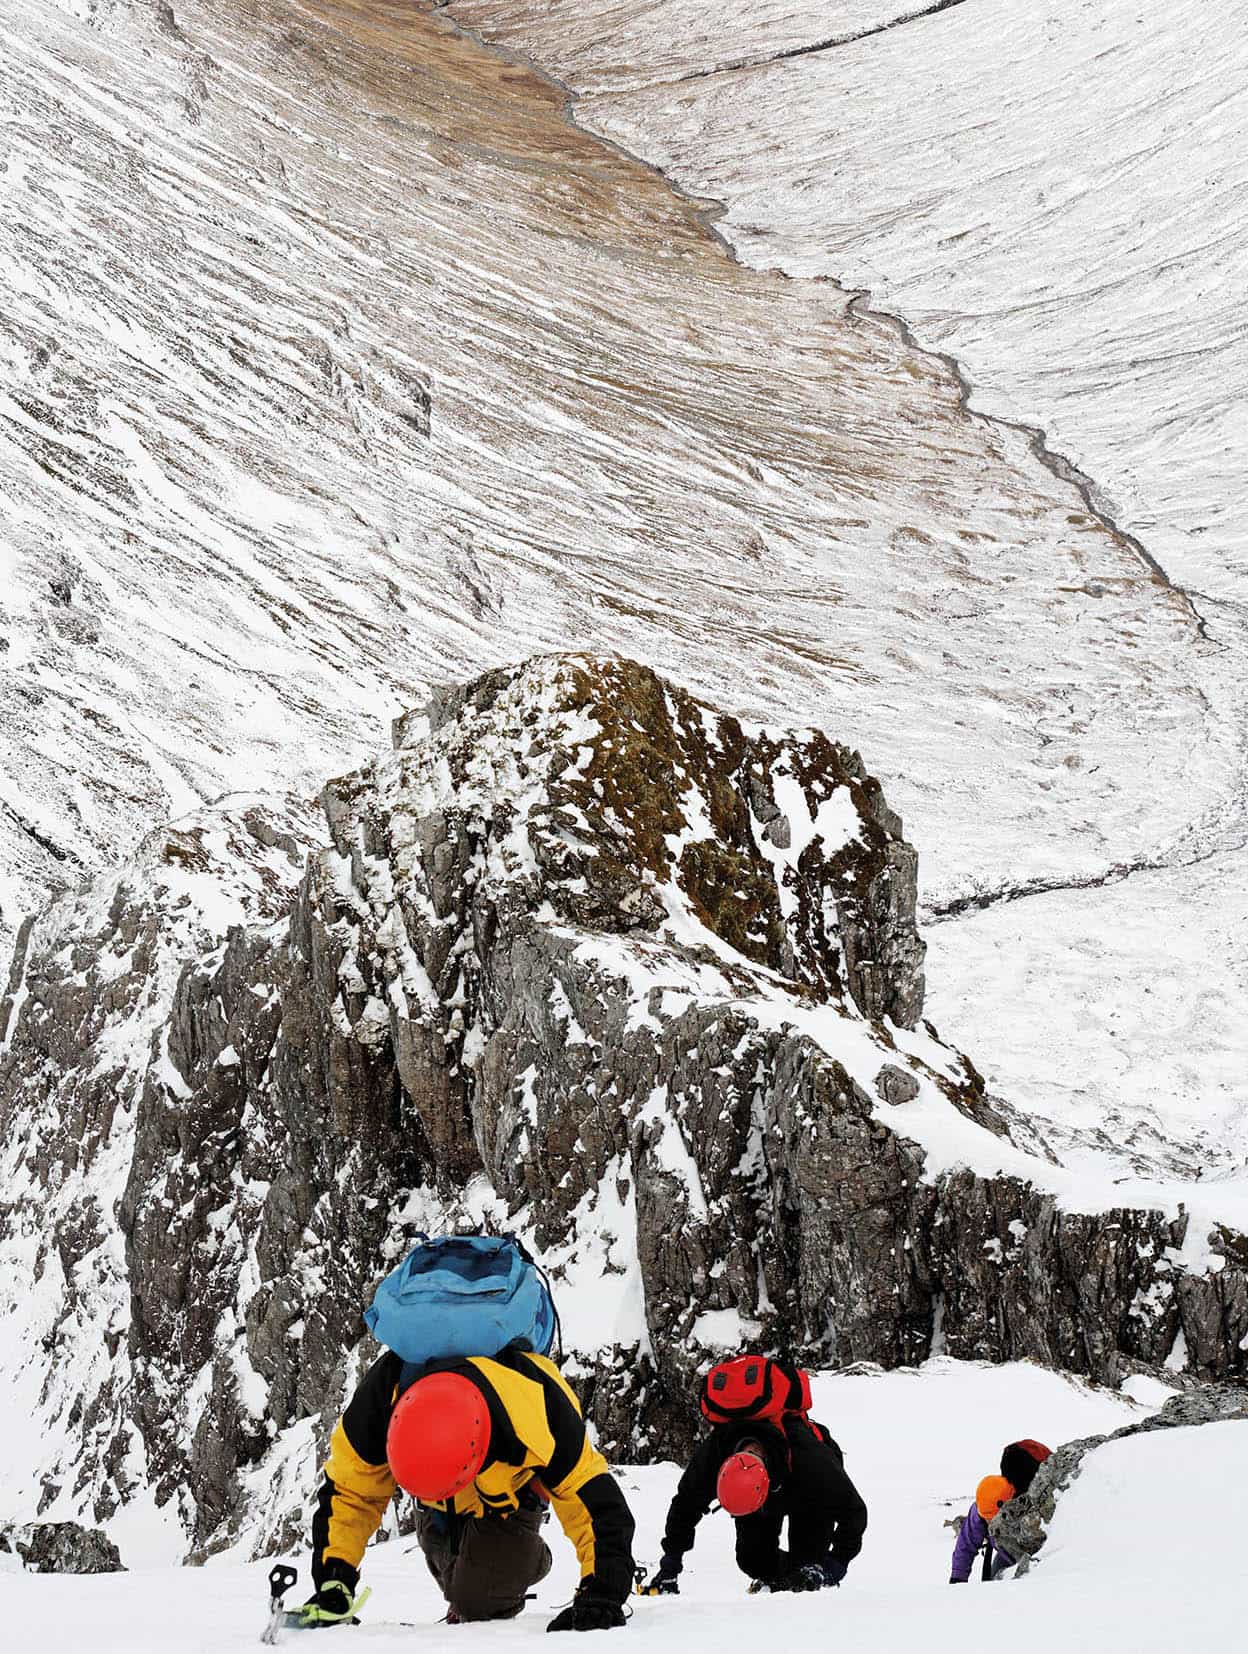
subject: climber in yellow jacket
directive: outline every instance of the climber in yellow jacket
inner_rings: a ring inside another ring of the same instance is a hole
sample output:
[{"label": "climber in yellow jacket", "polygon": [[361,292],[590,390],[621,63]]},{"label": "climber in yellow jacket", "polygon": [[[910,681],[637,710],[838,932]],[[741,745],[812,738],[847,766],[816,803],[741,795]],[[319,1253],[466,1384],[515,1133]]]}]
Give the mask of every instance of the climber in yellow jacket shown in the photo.
[{"label": "climber in yellow jacket", "polygon": [[601,1454],[590,1443],[576,1396],[549,1358],[512,1348],[494,1357],[437,1362],[400,1393],[401,1359],[388,1351],[368,1371],[334,1431],[312,1528],[314,1596],[301,1611],[307,1624],[330,1624],[351,1618],[364,1552],[398,1486],[419,1500],[417,1539],[445,1597],[450,1621],[510,1618],[522,1610],[527,1590],[549,1572],[551,1555],[539,1532],[549,1502],[578,1555],[582,1577],[574,1601],[549,1624],[550,1631],[603,1629],[625,1624],[623,1605],[633,1583],[633,1517]]}]

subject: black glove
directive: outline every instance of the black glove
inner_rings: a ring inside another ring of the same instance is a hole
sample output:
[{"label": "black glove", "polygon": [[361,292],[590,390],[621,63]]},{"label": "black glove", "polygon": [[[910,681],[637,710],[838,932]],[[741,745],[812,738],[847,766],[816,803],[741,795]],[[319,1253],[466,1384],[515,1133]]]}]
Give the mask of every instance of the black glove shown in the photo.
[{"label": "black glove", "polygon": [[641,1587],[641,1595],[654,1595],[679,1594],[678,1577],[682,1567],[681,1558],[664,1555],[656,1572],[649,1582]]},{"label": "black glove", "polygon": [[356,1601],[352,1589],[342,1580],[333,1578],[326,1581],[298,1611],[300,1626],[308,1629],[319,1628],[351,1622]]},{"label": "black glove", "polygon": [[347,1586],[350,1595],[354,1596],[359,1582],[359,1570],[344,1559],[337,1556],[331,1556],[322,1561],[314,1559],[312,1569],[313,1584],[318,1593],[324,1586],[333,1581],[341,1582]]},{"label": "black glove", "polygon": [[825,1583],[823,1568],[818,1564],[805,1564],[793,1569],[780,1580],[772,1584],[772,1591],[799,1592],[821,1590]]},{"label": "black glove", "polygon": [[581,1589],[572,1602],[547,1625],[547,1632],[604,1630],[624,1625],[628,1621],[620,1603],[613,1598]]}]

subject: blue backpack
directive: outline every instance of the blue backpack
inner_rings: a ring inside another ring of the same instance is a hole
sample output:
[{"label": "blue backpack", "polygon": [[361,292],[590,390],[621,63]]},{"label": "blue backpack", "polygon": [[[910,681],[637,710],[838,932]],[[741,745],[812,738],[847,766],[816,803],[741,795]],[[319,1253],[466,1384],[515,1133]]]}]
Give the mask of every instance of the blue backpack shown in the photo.
[{"label": "blue backpack", "polygon": [[547,1355],[558,1331],[558,1319],[548,1282],[518,1239],[510,1236],[421,1236],[419,1245],[381,1283],[363,1319],[375,1337],[403,1359],[400,1388],[412,1382],[427,1363],[473,1356],[493,1357],[512,1344]]}]

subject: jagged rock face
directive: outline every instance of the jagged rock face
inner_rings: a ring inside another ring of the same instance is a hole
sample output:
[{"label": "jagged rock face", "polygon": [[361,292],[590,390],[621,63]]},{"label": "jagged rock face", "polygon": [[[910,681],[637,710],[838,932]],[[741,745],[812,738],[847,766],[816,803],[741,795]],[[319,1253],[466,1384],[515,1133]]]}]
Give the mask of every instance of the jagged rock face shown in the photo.
[{"label": "jagged rock face", "polygon": [[276,1431],[298,1419],[336,1411],[347,1381],[345,1369],[385,1249],[396,1192],[420,1185],[432,1164],[416,1115],[404,1106],[394,1065],[335,1025],[338,955],[302,889],[287,927],[274,932],[235,931],[221,961],[187,967],[179,987],[168,1036],[173,1084],[149,1078],[140,1105],[141,1127],[118,1215],[125,1242],[134,1311],[130,1343],[136,1373],[135,1414],[149,1448],[150,1477],[159,1500],[191,1490],[194,1539],[206,1540],[227,1516],[237,1495],[236,1467],[260,1460]]},{"label": "jagged rock face", "polygon": [[[507,670],[490,673],[472,686],[436,695],[426,719],[398,721],[396,748],[412,754],[400,785],[439,789],[438,767],[445,762],[455,786],[445,821],[474,853],[472,809],[497,837],[513,817],[524,823],[532,866],[508,869],[508,884],[539,887],[559,917],[588,930],[657,934],[672,908],[661,893],[667,885],[699,924],[742,955],[825,998],[847,991],[864,1015],[913,1027],[922,1009],[924,948],[915,928],[917,857],[860,758],[816,731],[786,742],[718,714],[635,662],[615,661],[590,668],[570,662],[542,687]],[[445,849],[425,878],[439,916],[468,893],[448,882]],[[357,795],[349,783],[340,799],[333,787],[327,796],[331,821],[347,822]],[[521,751],[494,752],[496,742],[522,740]],[[546,719],[532,702],[535,693],[547,697]]]},{"label": "jagged rock face", "polygon": [[1018,1573],[1026,1573],[1047,1539],[1047,1529],[1062,1494],[1080,1474],[1085,1457],[1107,1442],[1162,1429],[1190,1427],[1215,1422],[1248,1419],[1248,1391],[1234,1386],[1209,1386],[1199,1391],[1173,1396],[1158,1413],[1106,1435],[1087,1437],[1062,1445],[1041,1466],[1027,1494],[1016,1497],[1003,1507],[990,1526],[994,1537],[1009,1554],[1019,1561]]},{"label": "jagged rock face", "polygon": [[961,1168],[919,1188],[907,1226],[918,1272],[940,1290],[944,1331],[952,1354],[993,1360],[1027,1356],[1116,1385],[1135,1367],[1161,1368],[1183,1336],[1192,1370],[1207,1379],[1245,1372],[1243,1339],[1248,1331],[1247,1277],[1241,1265],[1202,1275],[1199,1263],[1185,1264],[1180,1250],[1188,1239],[1189,1219],[1147,1209],[1113,1208],[1094,1213],[1062,1210],[1054,1198],[1014,1176],[987,1178]]},{"label": "jagged rock face", "polygon": [[318,825],[308,804],[239,795],[151,834],[119,873],[64,899],[22,929],[0,1015],[0,1328],[14,1335],[0,1337],[3,1382],[25,1398],[37,1424],[19,1462],[10,1457],[5,1481],[38,1512],[65,1506],[105,1521],[146,1479],[142,1436],[136,1431],[130,1265],[114,1211],[130,1166],[152,1127],[139,1105],[149,1071],[178,1081],[168,1057],[169,1017],[177,980],[186,958],[212,959],[231,925],[271,921],[288,910],[309,847],[318,843]]},{"label": "jagged rock face", "polygon": [[[815,733],[786,737],[739,725],[628,661],[559,657],[488,675],[396,723],[394,753],[325,789],[330,846],[312,853],[282,922],[241,925],[185,964],[139,1087],[117,1209],[130,1301],[117,1368],[158,1498],[178,1497],[198,1555],[246,1532],[257,1546],[289,1541],[305,1509],[319,1443],[372,1346],[359,1319],[375,1282],[417,1230],[484,1221],[523,1231],[551,1269],[565,1319],[569,1363],[608,1449],[672,1454],[689,1440],[695,1370],[745,1342],[788,1349],[815,1363],[918,1360],[936,1344],[959,1356],[1033,1356],[1109,1379],[1125,1361],[1161,1362],[1182,1329],[1206,1373],[1242,1365],[1244,1275],[1234,1257],[1212,1282],[1177,1260],[1185,1226],[1148,1212],[1068,1213],[1019,1178],[934,1172],[906,1122],[939,1119],[992,1144],[1012,1129],[967,1062],[920,1025],[922,945],[913,927],[915,855],[858,757]],[[104,1472],[86,1451],[84,1486]]]},{"label": "jagged rock face", "polygon": [[[828,1006],[866,1041],[872,1073],[894,1050],[880,1017],[914,1022],[922,1002],[922,946],[913,927],[915,856],[857,757],[816,735],[790,744],[740,729],[634,664],[570,661],[491,675],[398,725],[394,758],[326,789],[332,848],[313,858],[286,930],[235,931],[224,951],[183,973],[168,1030],[169,1071],[144,1086],[141,1127],[120,1211],[132,1287],[136,1410],[160,1495],[190,1485],[195,1540],[208,1544],[238,1503],[237,1467],[263,1458],[268,1439],[313,1413],[328,1423],[353,1373],[362,1307],[405,1233],[397,1216],[414,1188],[441,1202],[441,1221],[468,1215],[463,1189],[480,1175],[565,1274],[598,1237],[637,1258],[646,1301],[616,1345],[574,1339],[605,1436],[645,1444],[688,1416],[685,1388],[702,1353],[698,1321],[774,1300],[785,1339],[823,1340],[827,1310],[807,1315],[796,1273],[824,1292],[821,1243],[793,1221],[786,1251],[765,1244],[769,1179],[762,1142],[765,1098],[788,1096],[775,1129],[799,1136],[818,1097],[853,1098],[853,1134],[871,1139],[867,1095],[838,1063],[803,1063],[808,1040],[751,1018],[735,1001],[781,980],[811,1014]],[[635,1351],[651,1335],[663,1352],[649,1368]],[[974,1086],[940,1082],[975,1109]],[[710,1222],[701,1178],[722,1208]],[[614,1229],[599,1217],[610,1187]]]}]

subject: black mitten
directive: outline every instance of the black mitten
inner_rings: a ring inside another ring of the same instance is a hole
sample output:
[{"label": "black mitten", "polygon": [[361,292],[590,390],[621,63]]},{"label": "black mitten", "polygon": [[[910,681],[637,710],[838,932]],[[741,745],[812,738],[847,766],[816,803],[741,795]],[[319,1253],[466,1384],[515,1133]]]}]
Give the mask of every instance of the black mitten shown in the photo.
[{"label": "black mitten", "polygon": [[563,1609],[547,1626],[548,1632],[575,1630],[580,1631],[600,1630],[618,1627],[628,1622],[620,1602],[591,1590],[578,1592],[573,1602]]}]

